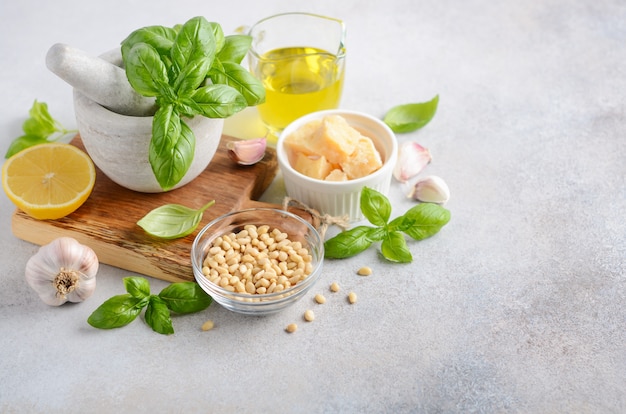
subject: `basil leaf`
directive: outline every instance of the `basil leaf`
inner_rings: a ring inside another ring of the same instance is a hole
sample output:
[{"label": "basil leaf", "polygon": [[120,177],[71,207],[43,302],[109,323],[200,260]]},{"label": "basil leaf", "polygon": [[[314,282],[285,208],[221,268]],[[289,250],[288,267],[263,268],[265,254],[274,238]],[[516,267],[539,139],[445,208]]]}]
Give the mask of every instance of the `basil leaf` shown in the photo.
[{"label": "basil leaf", "polygon": [[383,240],[381,244],[381,254],[388,260],[403,263],[408,263],[412,262],[412,256],[408,248],[404,235],[400,232],[389,232]]},{"label": "basil leaf", "polygon": [[261,82],[245,68],[238,64],[233,62],[223,61],[222,64],[223,75],[227,85],[231,86],[243,95],[248,105],[252,106],[265,102],[265,89]]},{"label": "basil leaf", "polygon": [[202,217],[204,211],[215,203],[214,199],[200,209],[196,210],[177,204],[168,204],[154,209],[136,223],[148,233],[156,237],[167,239],[171,239],[183,237],[192,233],[197,227]]},{"label": "basil leaf", "polygon": [[162,334],[173,334],[174,332],[170,312],[166,304],[159,296],[151,295],[149,301],[145,314],[145,322],[156,332]]},{"label": "basil leaf", "polygon": [[145,96],[158,96],[163,94],[164,85],[168,85],[168,77],[166,67],[155,48],[146,43],[138,43],[131,48],[125,61],[125,69],[128,80],[132,87],[139,93]]},{"label": "basil leaf", "polygon": [[195,137],[192,131],[182,119],[172,105],[160,107],[155,114],[152,127],[152,137],[149,148],[149,160],[156,179],[161,187],[165,190],[173,188],[184,176],[188,170],[193,160],[195,149]]},{"label": "basil leaf", "polygon": [[50,114],[46,103],[42,103],[35,100],[29,112],[30,117],[23,123],[22,128],[26,135],[34,135],[42,138],[46,138],[50,135],[62,129]]},{"label": "basil leaf", "polygon": [[162,26],[148,26],[134,31],[125,39],[121,42],[121,50],[123,59],[126,60],[128,53],[133,46],[139,43],[145,43],[151,46],[163,57],[168,56],[176,37],[177,32],[175,29]]},{"label": "basil leaf", "polygon": [[118,328],[127,325],[135,319],[143,307],[147,304],[146,300],[133,297],[130,293],[114,296],[107,300],[94,311],[89,317],[87,321],[91,326],[101,329],[109,329]]},{"label": "basil leaf", "polygon": [[150,296],[150,286],[148,280],[142,277],[124,277],[123,281],[125,288],[129,294],[135,298],[142,299],[146,298]]},{"label": "basil leaf", "polygon": [[5,158],[8,158],[29,147],[36,145],[50,142],[45,137],[41,137],[36,135],[24,135],[17,138],[12,141],[5,155]]},{"label": "basil leaf", "polygon": [[219,52],[224,47],[225,43],[225,36],[222,28],[221,25],[215,22],[209,22],[208,24],[212,32],[214,37],[215,47],[216,52]]},{"label": "basil leaf", "polygon": [[212,84],[197,89],[192,96],[192,100],[197,104],[201,110],[201,115],[210,118],[226,118],[242,110],[247,106],[245,98],[236,90],[230,86],[218,84]]},{"label": "basil leaf", "polygon": [[221,62],[233,62],[239,64],[245,57],[252,43],[252,36],[238,34],[236,35],[232,35],[226,36],[224,45],[216,56]]},{"label": "basil leaf", "polygon": [[369,237],[369,233],[375,229],[367,226],[358,226],[348,230],[344,231],[329,239],[324,244],[325,258],[334,258],[339,259],[353,256],[365,250],[371,245],[372,241]]},{"label": "basil leaf", "polygon": [[421,203],[411,208],[403,215],[404,221],[402,224],[402,230],[411,237],[416,240],[421,240],[429,237],[437,233],[444,225],[448,223],[451,217],[450,211],[439,205],[432,203]]},{"label": "basil leaf", "polygon": [[412,132],[428,124],[435,114],[437,109],[439,97],[437,94],[432,100],[422,103],[414,103],[395,106],[385,114],[384,121],[394,132],[401,133]]},{"label": "basil leaf", "polygon": [[391,214],[392,207],[388,199],[384,195],[377,191],[368,187],[363,187],[360,197],[360,208],[364,216],[373,224],[377,226],[385,226],[387,223]]},{"label": "basil leaf", "polygon": [[195,17],[186,22],[177,36],[171,51],[171,55],[174,71],[176,78],[173,86],[179,97],[182,96],[189,96],[204,80],[210,68],[216,53],[216,49],[215,36],[213,32],[213,27],[202,17]]},{"label": "basil leaf", "polygon": [[212,299],[196,282],[179,282],[171,284],[162,290],[158,295],[166,304],[168,308],[174,312],[182,314],[197,312],[206,309],[212,303]]}]

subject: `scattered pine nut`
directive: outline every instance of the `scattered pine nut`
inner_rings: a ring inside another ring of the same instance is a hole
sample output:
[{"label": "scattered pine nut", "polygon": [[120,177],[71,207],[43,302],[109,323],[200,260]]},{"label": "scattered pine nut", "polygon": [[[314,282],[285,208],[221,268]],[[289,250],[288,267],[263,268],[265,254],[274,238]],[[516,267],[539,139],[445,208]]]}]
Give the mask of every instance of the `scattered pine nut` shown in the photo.
[{"label": "scattered pine nut", "polygon": [[304,319],[308,322],[312,322],[315,318],[314,312],[312,310],[308,310],[304,312]]},{"label": "scattered pine nut", "polygon": [[292,323],[288,325],[287,326],[285,330],[289,333],[294,333],[297,329],[297,324],[293,323]]},{"label": "scattered pine nut", "polygon": [[362,266],[364,267],[359,268],[357,272],[358,275],[363,276],[368,276],[372,274],[372,270],[371,268],[367,266]]},{"label": "scattered pine nut", "polygon": [[314,298],[317,303],[320,304],[324,304],[326,302],[326,298],[321,294],[316,294]]},{"label": "scattered pine nut", "polygon": [[214,328],[214,322],[211,320],[207,320],[206,323],[205,321],[201,327],[202,331],[208,331]]},{"label": "scattered pine nut", "polygon": [[340,287],[338,283],[337,282],[333,282],[330,287],[330,289],[332,292],[336,292],[340,291]]},{"label": "scattered pine nut", "polygon": [[356,293],[352,292],[351,291],[348,295],[348,301],[352,304],[356,303],[357,299],[357,297]]}]

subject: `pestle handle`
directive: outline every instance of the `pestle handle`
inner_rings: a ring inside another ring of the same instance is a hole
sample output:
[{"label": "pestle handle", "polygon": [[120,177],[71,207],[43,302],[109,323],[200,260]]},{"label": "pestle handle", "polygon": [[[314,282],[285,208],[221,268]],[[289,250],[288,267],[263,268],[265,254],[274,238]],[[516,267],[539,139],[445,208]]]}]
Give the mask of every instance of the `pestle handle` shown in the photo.
[{"label": "pestle handle", "polygon": [[100,57],[93,57],[82,51],[62,43],[57,43],[50,48],[46,56],[46,64],[48,69],[89,98],[110,110],[119,114],[131,116],[150,116],[154,114],[155,108],[155,99],[142,96],[135,91],[128,81],[124,69]]}]

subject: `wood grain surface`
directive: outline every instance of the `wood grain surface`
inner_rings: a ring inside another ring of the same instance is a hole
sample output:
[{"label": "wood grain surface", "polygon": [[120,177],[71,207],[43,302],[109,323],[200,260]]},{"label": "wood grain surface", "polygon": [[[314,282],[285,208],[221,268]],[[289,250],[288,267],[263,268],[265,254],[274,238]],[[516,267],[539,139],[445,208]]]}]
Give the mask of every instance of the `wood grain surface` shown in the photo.
[{"label": "wood grain surface", "polygon": [[[256,201],[272,182],[277,172],[278,166],[275,149],[268,147],[264,159],[253,166],[239,166],[230,159],[226,147],[226,142],[237,139],[223,135],[220,145],[213,159],[205,171],[189,184],[169,192],[154,194],[141,193],[126,189],[114,183],[97,168],[96,182],[90,198],[75,212],[59,220],[36,220],[17,209],[12,217],[12,231],[16,237],[40,245],[46,244],[58,237],[69,236],[92,248],[101,262],[133,272],[169,281],[194,281],[190,257],[191,246],[198,231],[211,220],[230,211],[253,207],[281,207]],[[173,203],[181,204],[191,208],[199,208],[214,199],[215,204],[205,211],[201,222],[195,232],[183,238],[172,240],[162,240],[149,235],[135,223],[151,210],[164,204]],[[77,135],[71,143],[84,150],[80,136]]]}]

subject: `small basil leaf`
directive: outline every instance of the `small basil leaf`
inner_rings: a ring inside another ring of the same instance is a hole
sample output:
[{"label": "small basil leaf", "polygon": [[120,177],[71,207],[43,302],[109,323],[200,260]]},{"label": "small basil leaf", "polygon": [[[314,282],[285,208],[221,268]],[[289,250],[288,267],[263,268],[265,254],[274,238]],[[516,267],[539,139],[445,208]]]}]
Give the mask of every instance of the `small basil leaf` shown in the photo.
[{"label": "small basil leaf", "polygon": [[236,35],[232,35],[226,36],[224,45],[216,56],[221,62],[233,62],[239,64],[244,58],[248,52],[252,41],[252,36],[238,34]]},{"label": "small basil leaf", "polygon": [[172,28],[161,26],[149,26],[134,31],[125,39],[121,42],[121,50],[123,59],[127,58],[128,53],[133,46],[138,43],[145,43],[155,48],[161,57],[169,55],[170,50],[176,37],[177,32]]},{"label": "small basil leaf", "polygon": [[202,218],[203,212],[215,203],[214,199],[200,209],[196,210],[177,204],[167,204],[154,209],[140,219],[137,224],[141,227],[148,233],[156,237],[167,239],[171,239],[183,237],[192,233],[197,227]]},{"label": "small basil leaf", "polygon": [[437,109],[439,97],[437,94],[431,101],[420,103],[413,103],[396,106],[387,112],[384,118],[384,122],[396,133],[404,133],[414,131],[428,124],[435,114]]},{"label": "small basil leaf", "polygon": [[179,114],[171,104],[159,108],[155,114],[152,127],[152,137],[149,149],[149,160],[156,179],[163,190],[172,189],[186,174],[193,160],[195,149],[195,137],[193,132],[181,118]]},{"label": "small basil leaf", "polygon": [[45,138],[57,131],[62,129],[50,114],[46,103],[40,102],[35,100],[29,112],[30,117],[23,123],[22,128],[27,135],[33,135]]},{"label": "small basil leaf", "polygon": [[412,256],[408,248],[404,235],[400,232],[390,232],[383,240],[381,244],[381,254],[388,260],[403,263],[408,263],[412,262]]},{"label": "small basil leaf", "polygon": [[365,250],[371,245],[372,241],[369,236],[370,232],[374,230],[367,226],[358,226],[348,230],[344,231],[327,240],[324,244],[325,257],[339,259],[353,256]]},{"label": "small basil leaf", "polygon": [[407,211],[403,216],[405,221],[402,226],[405,233],[416,240],[421,240],[432,236],[438,232],[442,227],[448,223],[451,217],[450,211],[439,205],[432,203],[420,203]]},{"label": "small basil leaf", "polygon": [[[260,81],[246,69],[235,62],[221,61],[223,74],[225,76],[226,84],[234,88],[243,95],[248,105],[256,105],[265,101],[265,89]],[[215,79],[211,78],[215,84]]]},{"label": "small basil leaf", "polygon": [[368,187],[363,187],[360,198],[360,207],[363,214],[370,222],[376,226],[383,226],[387,224],[391,213],[392,208],[390,202],[384,195],[377,191]]},{"label": "small basil leaf", "polygon": [[91,326],[101,329],[110,329],[122,327],[127,325],[135,319],[147,302],[141,299],[136,298],[128,294],[114,296],[107,300],[94,311],[89,317],[87,321]]},{"label": "small basil leaf", "polygon": [[150,296],[150,286],[148,280],[142,277],[124,277],[123,281],[126,291],[132,296],[139,299],[143,299]]},{"label": "small basil leaf", "polygon": [[145,43],[138,43],[131,48],[125,61],[125,69],[128,80],[132,87],[140,94],[151,97],[161,95],[164,84],[168,84],[168,80],[167,69],[155,48]]},{"label": "small basil leaf", "polygon": [[226,118],[246,108],[246,100],[239,92],[230,86],[218,84],[212,84],[197,89],[191,97],[202,110],[200,114],[209,118]]},{"label": "small basil leaf", "polygon": [[[204,78],[209,69],[217,51],[215,41],[215,36],[213,32],[213,28],[205,18],[200,16],[189,19],[183,26],[173,42],[171,54],[172,62],[177,74],[183,74],[188,67],[186,76],[195,75]],[[207,66],[202,73],[194,73],[191,67],[198,67],[203,64]]]},{"label": "small basil leaf", "polygon": [[159,297],[165,302],[168,308],[174,312],[182,314],[197,312],[206,309],[212,303],[212,299],[196,282],[179,282],[170,284],[159,293]]},{"label": "small basil leaf", "polygon": [[158,296],[152,295],[150,298],[145,314],[145,321],[155,332],[168,335],[174,333],[170,312],[165,302]]},{"label": "small basil leaf", "polygon": [[32,146],[36,145],[50,142],[46,138],[35,135],[24,135],[17,138],[12,141],[5,155],[5,158],[9,158],[14,155],[23,150]]},{"label": "small basil leaf", "polygon": [[225,43],[225,36],[222,28],[221,25],[215,22],[209,22],[209,27],[210,27],[214,37],[215,47],[215,49],[216,53],[220,51],[224,47]]},{"label": "small basil leaf", "polygon": [[176,38],[171,51],[171,56],[176,77],[173,87],[177,92],[177,96],[189,96],[204,81],[210,68],[216,53],[216,45],[213,25],[210,25],[206,19],[202,17],[196,17],[187,21],[182,27]]}]

